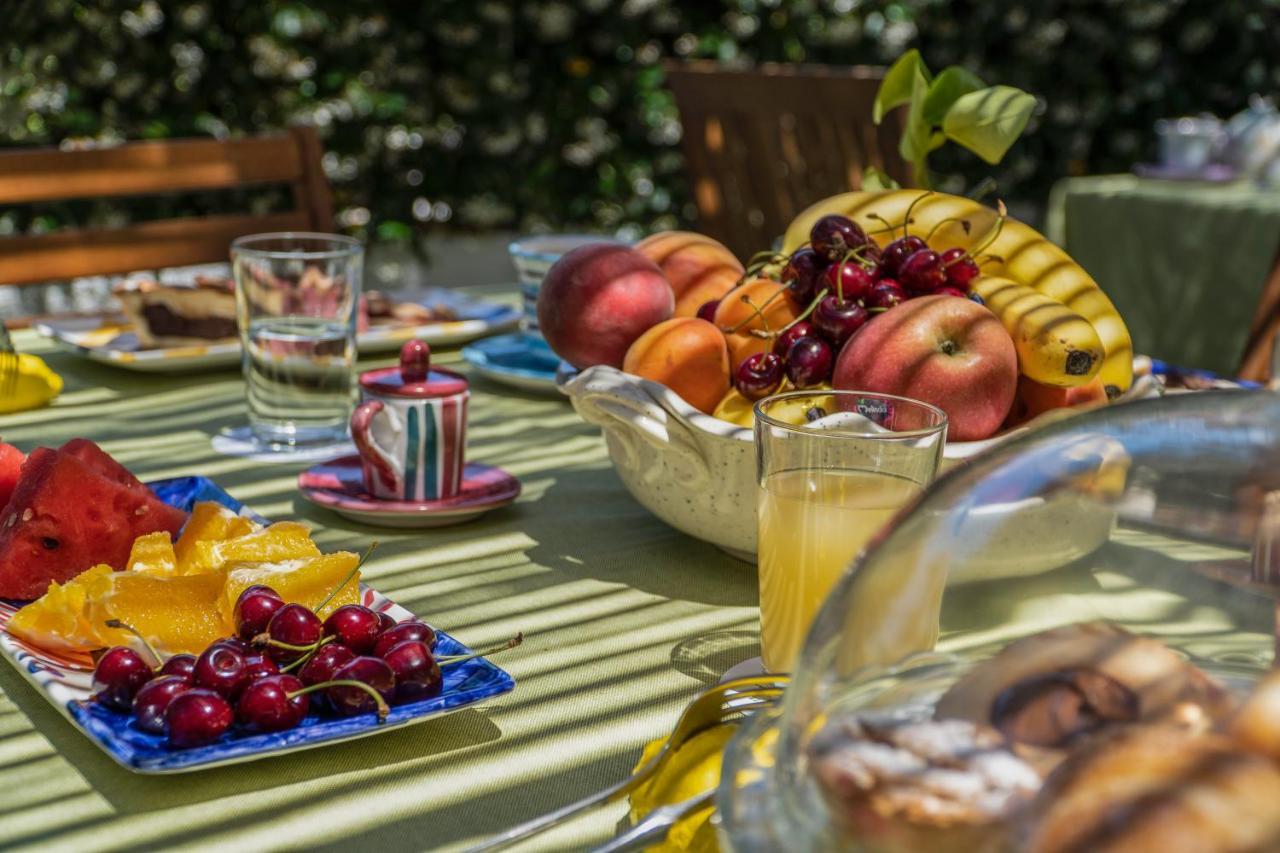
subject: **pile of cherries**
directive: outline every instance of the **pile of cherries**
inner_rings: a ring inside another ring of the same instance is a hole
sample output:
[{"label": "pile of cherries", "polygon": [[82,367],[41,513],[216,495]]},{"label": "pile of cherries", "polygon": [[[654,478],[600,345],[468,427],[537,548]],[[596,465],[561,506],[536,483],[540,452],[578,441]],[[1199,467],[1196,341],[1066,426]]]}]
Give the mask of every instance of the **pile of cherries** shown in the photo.
[{"label": "pile of cherries", "polygon": [[376,712],[380,722],[389,712],[389,705],[413,702],[438,695],[443,685],[440,666],[476,655],[437,658],[433,653],[436,637],[432,628],[418,620],[398,622],[388,615],[354,603],[337,607],[323,622],[309,607],[286,602],[270,587],[254,585],[239,595],[234,612],[236,636],[212,642],[199,656],[178,653],[156,667],[131,647],[119,646],[107,650],[98,661],[93,678],[94,701],[119,712],[132,713],[136,727],[146,732],[166,735],[171,747],[185,748],[214,743],[234,725],[251,733],[278,732],[298,726],[313,707],[343,717]]},{"label": "pile of cherries", "polygon": [[[776,391],[786,377],[797,388],[812,388],[831,379],[836,358],[843,346],[871,317],[914,297],[939,294],[980,299],[969,292],[970,284],[980,273],[978,263],[961,247],[934,252],[921,237],[905,234],[881,248],[859,225],[847,217],[835,214],[822,217],[812,226],[809,244],[775,261],[785,260],[780,279],[787,286],[786,295],[800,311],[798,319],[772,336],[772,349],[746,357],[734,372],[734,385],[742,395],[755,401]],[[698,314],[707,318],[717,303],[707,303]]]}]

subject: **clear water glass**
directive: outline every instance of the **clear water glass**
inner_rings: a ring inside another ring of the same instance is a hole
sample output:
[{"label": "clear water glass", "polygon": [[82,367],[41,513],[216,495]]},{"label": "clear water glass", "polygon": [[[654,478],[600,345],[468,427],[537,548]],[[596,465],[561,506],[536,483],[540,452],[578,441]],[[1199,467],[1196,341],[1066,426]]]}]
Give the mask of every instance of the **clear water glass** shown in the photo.
[{"label": "clear water glass", "polygon": [[801,391],[768,397],[755,405],[755,431],[758,477],[759,566],[762,658],[768,672],[790,672],[820,605],[855,557],[898,512],[917,498],[936,476],[942,457],[947,423],[945,412],[925,403],[896,396],[853,391]]},{"label": "clear water glass", "polygon": [[360,241],[345,236],[313,233],[274,233],[241,237],[231,244],[231,258],[236,287],[237,321],[243,350],[242,361],[250,429],[257,441],[269,447],[284,450],[345,442],[357,391],[355,376],[357,314],[361,290],[364,250]]},{"label": "clear water glass", "polygon": [[581,234],[569,235],[547,234],[526,237],[508,244],[508,251],[516,270],[522,298],[521,331],[538,334],[536,306],[539,289],[548,270],[561,256],[578,247],[594,243],[615,241],[607,236]]}]

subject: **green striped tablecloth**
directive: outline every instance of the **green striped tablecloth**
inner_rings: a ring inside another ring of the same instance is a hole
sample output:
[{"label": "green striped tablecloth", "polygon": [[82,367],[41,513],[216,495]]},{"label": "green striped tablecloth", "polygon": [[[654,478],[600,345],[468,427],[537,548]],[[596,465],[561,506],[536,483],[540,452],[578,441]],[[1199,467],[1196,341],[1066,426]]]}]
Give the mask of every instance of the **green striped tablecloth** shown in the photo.
[{"label": "green striped tablecloth", "polygon": [[1236,375],[1245,349],[1249,326],[1280,247],[1280,194],[1241,182],[1223,185],[1138,178],[1130,174],[1062,179],[1054,188],[1049,203],[1047,233],[1093,276],[1115,303],[1132,334],[1135,351],[1184,366],[1205,368],[1229,376]]},{"label": "green striped tablecloth", "polygon": [[[365,572],[366,582],[472,645],[492,643],[523,629],[527,642],[500,660],[519,682],[513,694],[439,720],[345,744],[177,777],[140,777],[120,768],[65,720],[6,663],[0,672],[0,847],[76,851],[165,848],[418,850],[460,846],[580,798],[626,775],[646,741],[664,735],[687,700],[731,665],[758,653],[755,570],[666,526],[634,502],[614,472],[596,428],[588,426],[559,398],[529,396],[474,378],[468,457],[502,466],[523,479],[524,495],[516,505],[464,526],[415,533],[366,528],[302,503],[293,485],[301,465],[258,463],[220,456],[209,447],[212,433],[244,420],[243,387],[236,371],[171,377],[124,372],[61,353],[28,332],[15,337],[19,349],[43,355],[66,380],[66,390],[50,409],[0,417],[0,435],[24,449],[89,436],[144,478],[206,474],[269,519],[299,519],[313,526],[322,549],[362,550],[375,537],[382,543]],[[601,841],[612,834],[626,807],[616,806],[548,837],[540,849],[565,849]],[[440,361],[467,370],[453,351],[437,354]]]}]

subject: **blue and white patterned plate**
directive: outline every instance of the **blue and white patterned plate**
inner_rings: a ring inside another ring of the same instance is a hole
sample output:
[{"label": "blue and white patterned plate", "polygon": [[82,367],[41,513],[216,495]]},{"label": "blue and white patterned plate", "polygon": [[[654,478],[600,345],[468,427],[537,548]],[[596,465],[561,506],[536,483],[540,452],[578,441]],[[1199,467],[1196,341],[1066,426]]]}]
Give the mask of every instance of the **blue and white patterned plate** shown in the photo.
[{"label": "blue and white patterned plate", "polygon": [[[93,662],[87,655],[69,656],[38,649],[0,630],[0,653],[77,727],[121,765],[134,772],[152,774],[184,772],[251,760],[375,734],[437,717],[512,691],[516,683],[508,673],[482,658],[443,666],[444,686],[438,697],[392,707],[388,720],[379,724],[372,713],[346,719],[310,714],[298,728],[280,733],[248,734],[233,730],[211,746],[188,749],[169,749],[163,737],[143,732],[131,723],[130,717],[89,701]],[[215,501],[259,522],[265,521],[205,477],[185,477],[148,484],[163,501],[190,511],[197,501]],[[362,603],[401,622],[414,615],[374,590],[361,585]],[[470,649],[437,628],[437,653],[443,655],[467,654]],[[20,606],[0,600],[0,629]]]},{"label": "blue and white patterned plate", "polygon": [[547,393],[558,393],[555,376],[562,363],[541,336],[522,332],[489,338],[464,347],[462,357],[481,374],[494,381],[524,390]]},{"label": "blue and white patterned plate", "polygon": [[[34,323],[34,329],[67,350],[95,361],[135,371],[177,373],[240,365],[241,349],[238,340],[188,346],[152,349],[142,348],[131,326],[121,318],[90,317],[54,319]],[[441,287],[408,293],[387,293],[393,299],[449,308],[458,319],[424,324],[373,325],[357,337],[358,350],[364,355],[396,351],[409,338],[418,338],[434,346],[459,344],[512,328],[519,322],[520,313],[516,308],[480,300],[459,291]]]}]

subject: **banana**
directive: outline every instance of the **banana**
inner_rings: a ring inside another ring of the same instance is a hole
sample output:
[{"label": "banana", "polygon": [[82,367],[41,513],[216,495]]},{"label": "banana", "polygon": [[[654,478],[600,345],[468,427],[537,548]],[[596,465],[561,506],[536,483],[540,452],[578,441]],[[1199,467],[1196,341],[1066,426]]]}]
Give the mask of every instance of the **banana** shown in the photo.
[{"label": "banana", "polygon": [[1012,338],[1018,355],[1020,372],[1038,383],[1066,387],[1084,384],[1098,373],[1103,361],[1104,349],[1098,333],[1086,319],[1063,304],[1030,287],[1007,278],[980,276],[970,285],[1000,320]]},{"label": "banana", "polygon": [[[984,249],[983,274],[1008,278],[1065,305],[1093,326],[1104,352],[1098,374],[1112,396],[1128,389],[1132,382],[1132,342],[1122,318],[1094,280],[1063,251],[1026,224],[1006,218],[996,238]],[[881,192],[849,192],[820,201],[799,214],[786,231],[783,248],[787,253],[807,242],[813,223],[824,214],[841,213],[856,220],[883,245],[902,233],[899,229],[890,232],[882,219],[899,226],[910,207],[912,222],[907,226],[910,233],[923,237],[931,233],[929,245],[939,251],[954,247],[974,250],[989,238],[1000,216],[996,211],[969,199],[941,193],[927,193],[919,189]]]}]

